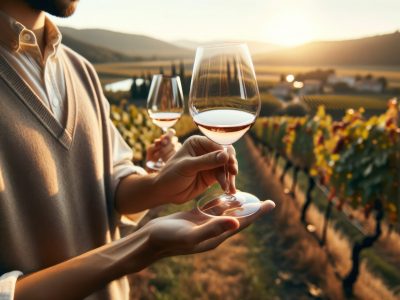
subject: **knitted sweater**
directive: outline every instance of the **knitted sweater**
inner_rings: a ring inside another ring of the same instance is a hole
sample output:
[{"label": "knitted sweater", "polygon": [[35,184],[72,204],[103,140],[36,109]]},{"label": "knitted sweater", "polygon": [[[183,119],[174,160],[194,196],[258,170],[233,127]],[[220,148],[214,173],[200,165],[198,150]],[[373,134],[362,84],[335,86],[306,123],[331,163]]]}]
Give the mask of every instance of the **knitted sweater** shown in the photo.
[{"label": "knitted sweater", "polygon": [[[109,107],[102,94],[101,86],[93,67],[84,59],[68,48],[60,45],[60,53],[64,66],[68,103],[66,124],[60,124],[44,104],[10,66],[4,58],[0,56],[0,246],[0,274],[20,269],[25,275],[64,261],[119,238],[118,217],[114,209],[114,197],[111,186],[112,163],[110,129],[107,125],[109,114]],[[126,278],[121,278],[86,299],[128,299],[128,286]]]}]

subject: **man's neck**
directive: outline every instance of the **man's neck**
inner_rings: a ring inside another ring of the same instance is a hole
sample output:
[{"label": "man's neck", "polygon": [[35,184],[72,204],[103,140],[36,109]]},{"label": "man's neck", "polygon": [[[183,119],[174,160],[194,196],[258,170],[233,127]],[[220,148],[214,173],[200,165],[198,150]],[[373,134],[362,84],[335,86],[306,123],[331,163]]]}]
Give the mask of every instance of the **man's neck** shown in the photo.
[{"label": "man's neck", "polygon": [[19,0],[6,0],[4,1],[0,1],[0,10],[1,10],[22,24],[27,28],[33,31],[35,34],[37,41],[42,53],[43,53],[45,45],[45,30],[45,13],[42,11],[35,10],[30,7],[25,1]]}]

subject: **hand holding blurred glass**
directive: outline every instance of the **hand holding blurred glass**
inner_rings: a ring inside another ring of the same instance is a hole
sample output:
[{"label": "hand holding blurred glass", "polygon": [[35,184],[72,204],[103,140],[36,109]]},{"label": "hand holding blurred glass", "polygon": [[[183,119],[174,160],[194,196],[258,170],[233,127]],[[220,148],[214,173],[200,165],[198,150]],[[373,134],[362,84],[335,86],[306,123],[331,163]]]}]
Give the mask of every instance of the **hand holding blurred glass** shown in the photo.
[{"label": "hand holding blurred glass", "polygon": [[[183,113],[184,107],[184,101],[181,84],[179,76],[167,76],[159,74],[153,76],[147,101],[147,109],[150,117],[155,125],[159,126],[165,134],[169,128],[175,125]],[[157,161],[147,161],[146,165],[149,169],[157,171],[161,169],[165,164],[161,158]]]}]

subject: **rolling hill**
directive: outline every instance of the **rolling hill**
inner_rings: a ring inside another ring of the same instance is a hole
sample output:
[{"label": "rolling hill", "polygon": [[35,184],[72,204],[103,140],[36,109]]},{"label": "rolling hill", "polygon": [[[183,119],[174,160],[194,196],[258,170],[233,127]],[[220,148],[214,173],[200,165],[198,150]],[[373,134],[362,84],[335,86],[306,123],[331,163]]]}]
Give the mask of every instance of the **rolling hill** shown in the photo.
[{"label": "rolling hill", "polygon": [[130,56],[104,48],[85,43],[75,39],[70,36],[66,34],[63,34],[62,43],[69,47],[80,54],[93,63],[116,62],[128,61],[141,60],[137,57]]},{"label": "rolling hill", "polygon": [[298,65],[375,65],[396,66],[400,66],[400,34],[398,31],[394,33],[350,40],[336,41],[329,41],[311,42],[300,46],[255,56],[255,61],[271,64]]},{"label": "rolling hill", "polygon": [[75,29],[67,27],[60,27],[61,32],[65,35],[71,37],[77,41],[106,49],[112,50],[116,53],[120,53],[126,56],[133,56],[147,58],[153,57],[162,58],[178,58],[193,57],[194,53],[192,50],[185,49],[160,40],[149,37],[143,35],[129,34],[100,29]]}]

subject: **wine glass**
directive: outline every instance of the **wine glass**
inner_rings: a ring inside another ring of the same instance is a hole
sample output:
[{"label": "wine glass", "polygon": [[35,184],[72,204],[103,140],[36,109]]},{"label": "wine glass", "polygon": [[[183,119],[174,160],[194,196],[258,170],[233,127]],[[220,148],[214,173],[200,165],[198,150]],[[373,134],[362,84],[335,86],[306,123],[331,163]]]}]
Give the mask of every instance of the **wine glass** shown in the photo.
[{"label": "wine glass", "polygon": [[[180,78],[179,76],[168,76],[161,74],[153,75],[153,76],[147,101],[147,107],[148,113],[154,124],[161,128],[164,133],[178,121],[184,110],[184,101]],[[147,161],[146,165],[150,170],[158,171],[166,164],[161,158],[157,161]]]},{"label": "wine glass", "polygon": [[[194,121],[202,133],[215,143],[222,145],[224,150],[227,151],[228,146],[240,139],[253,125],[260,110],[260,98],[254,68],[247,45],[240,43],[233,43],[200,47],[197,50],[193,69],[189,100],[189,111]],[[260,209],[261,203],[259,199],[253,195],[239,191],[232,195],[228,186],[224,193],[217,195],[208,194],[197,202],[197,207],[202,213],[213,216],[219,215],[241,217],[252,215]],[[225,176],[229,186],[229,173],[225,165]]]}]

